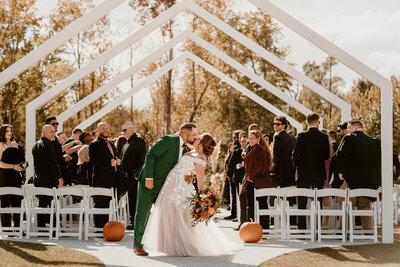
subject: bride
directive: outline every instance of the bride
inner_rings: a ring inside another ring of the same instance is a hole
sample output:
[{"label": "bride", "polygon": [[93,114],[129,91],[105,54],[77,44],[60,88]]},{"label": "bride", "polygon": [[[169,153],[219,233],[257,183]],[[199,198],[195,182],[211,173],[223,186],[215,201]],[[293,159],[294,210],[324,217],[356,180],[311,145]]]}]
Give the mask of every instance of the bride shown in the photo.
[{"label": "bride", "polygon": [[169,256],[213,256],[230,254],[239,247],[228,239],[224,235],[214,222],[209,222],[207,227],[204,222],[192,227],[191,208],[187,200],[195,194],[195,189],[192,183],[188,184],[185,180],[186,175],[196,174],[198,189],[203,191],[204,187],[204,173],[206,164],[213,151],[216,144],[215,140],[209,134],[205,133],[200,136],[200,138],[195,141],[194,145],[196,152],[186,154],[182,158],[169,173],[152,210],[143,238],[143,244],[151,250],[161,252]]}]

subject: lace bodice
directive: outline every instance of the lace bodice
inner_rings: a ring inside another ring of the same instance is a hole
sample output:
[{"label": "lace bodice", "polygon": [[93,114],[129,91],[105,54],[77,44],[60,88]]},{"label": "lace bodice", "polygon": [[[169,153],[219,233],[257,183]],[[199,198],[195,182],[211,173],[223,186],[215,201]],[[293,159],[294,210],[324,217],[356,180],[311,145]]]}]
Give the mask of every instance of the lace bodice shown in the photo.
[{"label": "lace bodice", "polygon": [[161,190],[160,195],[166,195],[169,202],[174,205],[186,209],[189,205],[187,199],[193,195],[195,191],[193,184],[188,184],[185,180],[185,175],[195,174],[195,162],[204,166],[206,165],[206,161],[202,159],[193,157],[194,156],[184,155],[181,159],[174,167],[169,173]]}]

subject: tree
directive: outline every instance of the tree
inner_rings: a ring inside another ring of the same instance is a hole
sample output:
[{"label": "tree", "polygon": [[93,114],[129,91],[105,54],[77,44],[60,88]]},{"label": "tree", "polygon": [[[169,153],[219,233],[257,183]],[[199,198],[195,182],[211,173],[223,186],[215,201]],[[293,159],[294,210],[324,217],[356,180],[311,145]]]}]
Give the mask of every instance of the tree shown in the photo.
[{"label": "tree", "polygon": [[[313,62],[307,61],[303,66],[303,70],[306,76],[307,76],[334,94],[342,98],[345,96],[341,92],[345,84],[342,78],[337,76],[332,76],[332,68],[338,64],[337,60],[331,57],[327,57],[325,61],[318,65],[314,60]],[[340,110],[332,105],[331,103],[326,101],[310,89],[304,86],[298,97],[298,101],[320,115],[324,118],[324,127],[328,129],[336,129],[337,124],[340,123]]]}]

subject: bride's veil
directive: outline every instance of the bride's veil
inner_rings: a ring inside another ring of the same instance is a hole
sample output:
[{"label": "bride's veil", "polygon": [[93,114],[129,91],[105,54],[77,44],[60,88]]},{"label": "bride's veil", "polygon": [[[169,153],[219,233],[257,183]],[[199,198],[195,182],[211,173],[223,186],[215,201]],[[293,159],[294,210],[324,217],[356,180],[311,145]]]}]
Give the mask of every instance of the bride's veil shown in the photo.
[{"label": "bride's veil", "polygon": [[216,146],[211,156],[211,160],[212,172],[215,172],[217,165],[218,160],[218,156],[220,152],[220,147],[221,141],[220,139]]}]

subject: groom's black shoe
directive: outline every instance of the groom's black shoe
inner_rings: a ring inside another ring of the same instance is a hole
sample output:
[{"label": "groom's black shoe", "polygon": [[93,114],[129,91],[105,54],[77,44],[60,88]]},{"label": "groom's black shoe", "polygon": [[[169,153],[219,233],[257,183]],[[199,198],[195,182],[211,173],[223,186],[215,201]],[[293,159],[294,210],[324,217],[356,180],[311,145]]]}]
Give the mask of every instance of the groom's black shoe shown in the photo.
[{"label": "groom's black shoe", "polygon": [[141,256],[148,256],[148,252],[147,252],[143,249],[145,248],[133,247],[133,251],[134,251],[136,255]]},{"label": "groom's black shoe", "polygon": [[234,228],[235,231],[239,231],[242,225],[243,224],[239,224],[236,228]]}]

